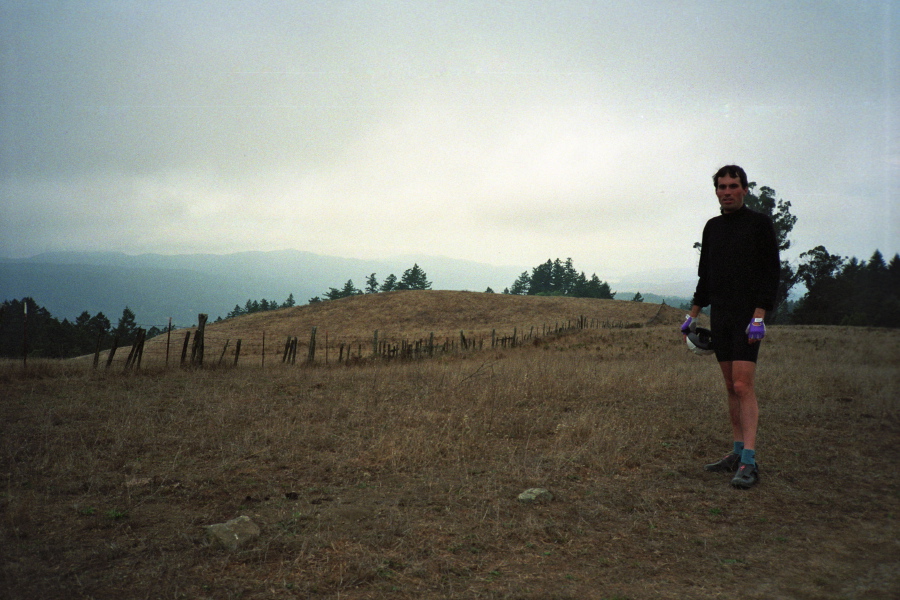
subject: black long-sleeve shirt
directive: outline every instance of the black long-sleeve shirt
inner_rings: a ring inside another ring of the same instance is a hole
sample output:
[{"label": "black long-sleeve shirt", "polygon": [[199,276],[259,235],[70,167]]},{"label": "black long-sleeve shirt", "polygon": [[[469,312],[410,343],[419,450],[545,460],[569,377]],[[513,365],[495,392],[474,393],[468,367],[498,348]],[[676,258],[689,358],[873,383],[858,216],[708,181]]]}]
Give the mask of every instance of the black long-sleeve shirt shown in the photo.
[{"label": "black long-sleeve shirt", "polygon": [[701,252],[698,273],[699,278],[694,297],[693,303],[701,307],[709,305],[735,309],[760,308],[770,311],[774,309],[777,296],[780,273],[780,259],[774,228],[770,218],[744,206],[736,211],[720,215],[709,220],[703,230]]}]

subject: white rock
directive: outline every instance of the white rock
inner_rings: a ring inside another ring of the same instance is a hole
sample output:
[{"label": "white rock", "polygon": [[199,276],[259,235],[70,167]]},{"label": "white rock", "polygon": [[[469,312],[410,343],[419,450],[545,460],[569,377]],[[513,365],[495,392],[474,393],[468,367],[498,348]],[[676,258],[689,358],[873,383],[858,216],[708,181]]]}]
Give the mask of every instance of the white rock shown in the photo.
[{"label": "white rock", "polygon": [[548,502],[552,501],[553,497],[552,493],[545,489],[541,488],[532,488],[523,492],[518,496],[518,500],[523,503]]},{"label": "white rock", "polygon": [[229,550],[236,550],[247,543],[257,538],[260,534],[260,529],[248,516],[241,516],[223,523],[206,526],[207,534],[212,541],[220,543]]}]

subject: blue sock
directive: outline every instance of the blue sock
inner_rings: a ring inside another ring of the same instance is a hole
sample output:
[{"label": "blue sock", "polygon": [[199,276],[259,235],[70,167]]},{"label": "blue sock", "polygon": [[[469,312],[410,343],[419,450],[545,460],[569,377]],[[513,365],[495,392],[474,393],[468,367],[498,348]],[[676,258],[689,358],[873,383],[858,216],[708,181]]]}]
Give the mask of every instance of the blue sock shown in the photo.
[{"label": "blue sock", "polygon": [[755,450],[749,449],[744,448],[741,453],[741,461],[743,464],[754,465],[756,464],[755,457]]},{"label": "blue sock", "polygon": [[744,448],[744,443],[742,442],[735,441],[734,444],[733,449],[733,453],[736,454],[741,454]]}]

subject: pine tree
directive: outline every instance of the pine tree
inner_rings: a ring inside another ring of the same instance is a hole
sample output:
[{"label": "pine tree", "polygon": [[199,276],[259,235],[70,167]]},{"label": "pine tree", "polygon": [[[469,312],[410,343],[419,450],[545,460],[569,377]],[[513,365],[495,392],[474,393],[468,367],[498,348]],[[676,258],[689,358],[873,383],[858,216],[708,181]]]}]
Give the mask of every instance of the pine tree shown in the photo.
[{"label": "pine tree", "polygon": [[339,289],[332,287],[324,295],[327,300],[335,300],[363,293],[356,288],[352,281],[353,280],[348,280],[341,289]]},{"label": "pine tree", "polygon": [[396,287],[400,290],[424,290],[431,289],[431,282],[427,280],[426,273],[415,263],[411,268],[407,269],[403,274],[400,281]]},{"label": "pine tree", "polygon": [[366,283],[365,294],[371,294],[379,292],[379,287],[378,282],[376,277],[376,273],[371,273],[366,279]]},{"label": "pine tree", "polygon": [[394,274],[390,274],[381,285],[380,290],[382,292],[389,292],[398,289],[397,284],[397,278]]},{"label": "pine tree", "polygon": [[138,328],[136,322],[136,317],[134,312],[126,305],[114,331],[119,336],[119,344],[129,344],[135,340]]},{"label": "pine tree", "polygon": [[530,290],[531,279],[527,271],[525,271],[516,279],[512,286],[508,289],[508,293],[516,295],[528,295]]}]

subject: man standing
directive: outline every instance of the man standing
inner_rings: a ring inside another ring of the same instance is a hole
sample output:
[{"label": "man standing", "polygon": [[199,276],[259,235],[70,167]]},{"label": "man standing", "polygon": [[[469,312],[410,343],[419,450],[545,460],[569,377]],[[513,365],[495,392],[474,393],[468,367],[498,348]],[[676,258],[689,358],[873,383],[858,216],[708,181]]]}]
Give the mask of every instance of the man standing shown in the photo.
[{"label": "man standing", "polygon": [[730,484],[747,490],[759,481],[759,470],[755,458],[756,440],[759,411],[754,386],[755,369],[761,341],[765,335],[764,318],[775,306],[779,280],[780,262],[776,237],[771,219],[746,207],[743,201],[749,190],[747,175],[740,166],[729,165],[722,168],[712,177],[722,214],[708,221],[703,231],[697,285],[691,310],[680,330],[685,336],[696,328],[696,320],[702,308],[709,305],[713,343],[717,359],[724,377],[734,444],[731,452],[718,461],[704,466],[707,471],[736,472]]}]

